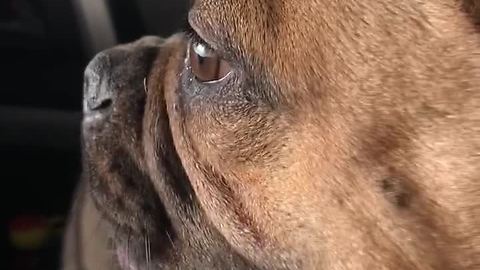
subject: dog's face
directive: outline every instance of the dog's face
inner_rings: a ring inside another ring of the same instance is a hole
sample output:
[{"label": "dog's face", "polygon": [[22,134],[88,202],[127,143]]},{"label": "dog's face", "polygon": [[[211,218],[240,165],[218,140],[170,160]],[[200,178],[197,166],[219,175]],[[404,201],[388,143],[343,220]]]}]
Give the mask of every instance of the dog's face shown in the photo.
[{"label": "dog's face", "polygon": [[363,1],[227,0],[223,1],[197,0],[189,13],[189,30],[165,40],[150,37],[106,51],[95,58],[86,70],[84,134],[85,168],[98,207],[115,228],[116,250],[122,269],[240,269],[253,268],[282,269],[473,269],[480,264],[480,142],[479,39],[472,24],[455,1]]}]

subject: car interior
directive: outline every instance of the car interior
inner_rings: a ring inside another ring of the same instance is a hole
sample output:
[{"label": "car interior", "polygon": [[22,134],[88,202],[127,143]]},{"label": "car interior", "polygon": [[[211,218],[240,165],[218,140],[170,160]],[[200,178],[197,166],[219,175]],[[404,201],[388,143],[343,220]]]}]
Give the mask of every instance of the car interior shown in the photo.
[{"label": "car interior", "polygon": [[130,42],[144,35],[154,35],[165,36],[181,29],[188,6],[187,0],[0,0],[0,87],[1,91],[0,106],[0,169],[2,209],[0,213],[1,223],[1,250],[0,269],[28,270],[33,269],[58,269],[62,232],[72,199],[74,189],[81,173],[81,146],[80,125],[82,117],[82,101],[83,71],[87,63],[96,53],[120,43]]}]

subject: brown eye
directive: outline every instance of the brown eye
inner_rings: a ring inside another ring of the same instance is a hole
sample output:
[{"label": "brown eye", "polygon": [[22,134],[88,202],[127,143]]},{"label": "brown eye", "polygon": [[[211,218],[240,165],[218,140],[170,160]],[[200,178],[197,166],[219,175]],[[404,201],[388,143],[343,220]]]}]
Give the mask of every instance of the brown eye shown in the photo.
[{"label": "brown eye", "polygon": [[224,78],[231,72],[231,68],[229,64],[224,60],[217,55],[214,50],[210,49],[207,45],[197,42],[191,42],[189,50],[189,56],[191,68],[193,73],[200,82],[215,82],[220,80]]}]

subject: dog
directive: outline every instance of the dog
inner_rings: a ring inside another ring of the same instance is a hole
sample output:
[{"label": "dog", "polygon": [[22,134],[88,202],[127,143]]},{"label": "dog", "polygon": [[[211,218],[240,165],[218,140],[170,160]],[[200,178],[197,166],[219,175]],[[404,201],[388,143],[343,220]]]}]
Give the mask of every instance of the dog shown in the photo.
[{"label": "dog", "polygon": [[118,46],[98,54],[85,70],[83,135],[84,172],[65,239],[64,269],[326,269],[480,269],[480,38],[477,21],[479,1],[440,0],[299,1],[291,0],[198,0],[191,6],[185,31],[168,38],[146,37],[132,43]]}]

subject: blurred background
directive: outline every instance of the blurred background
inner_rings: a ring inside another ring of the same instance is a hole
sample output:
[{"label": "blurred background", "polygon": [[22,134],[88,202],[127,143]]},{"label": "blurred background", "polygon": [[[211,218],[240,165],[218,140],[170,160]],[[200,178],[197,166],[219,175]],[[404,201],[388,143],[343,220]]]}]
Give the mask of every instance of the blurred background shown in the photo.
[{"label": "blurred background", "polygon": [[80,156],[80,131],[83,70],[90,59],[98,52],[119,43],[129,42],[148,34],[165,36],[179,30],[186,16],[189,0],[0,0],[0,182],[1,200],[0,269],[28,270],[33,269],[58,269],[61,235],[71,202],[72,194],[81,171]]}]

